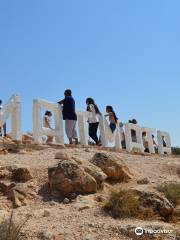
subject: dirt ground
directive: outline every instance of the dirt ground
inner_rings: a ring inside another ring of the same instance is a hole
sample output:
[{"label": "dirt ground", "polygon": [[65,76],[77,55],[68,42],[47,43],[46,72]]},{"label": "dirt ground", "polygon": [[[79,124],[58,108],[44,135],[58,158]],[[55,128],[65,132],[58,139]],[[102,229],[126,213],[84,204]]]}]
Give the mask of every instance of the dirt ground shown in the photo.
[{"label": "dirt ground", "polygon": [[[96,201],[97,196],[102,195],[108,191],[108,184],[106,184],[104,191],[91,195],[82,197],[84,200],[89,202],[90,207],[80,210],[77,207],[76,201],[66,204],[59,202],[55,199],[51,198],[43,192],[42,187],[47,181],[48,177],[47,170],[49,166],[54,166],[60,161],[54,158],[55,154],[59,149],[49,148],[38,151],[24,151],[14,154],[0,155],[0,167],[9,166],[27,167],[32,172],[33,178],[29,183],[32,187],[34,194],[26,206],[14,209],[14,218],[18,221],[27,220],[21,232],[23,239],[50,239],[54,235],[52,239],[79,240],[126,240],[135,239],[134,231],[136,227],[151,228],[155,228],[160,227],[165,229],[180,228],[177,224],[170,224],[159,221],[142,221],[135,219],[114,219],[103,212],[100,203]],[[161,183],[168,181],[180,182],[180,177],[176,169],[180,167],[180,158],[172,156],[146,155],[145,156],[134,154],[130,154],[126,152],[115,153],[123,159],[134,174],[135,178],[126,185],[131,186],[137,185],[137,180],[147,177],[150,182],[148,187],[152,189]],[[70,157],[83,161],[91,159],[96,152],[106,152],[106,150],[101,150],[97,148],[73,148],[67,147],[66,150]],[[4,208],[7,204],[7,200],[4,196],[0,196],[0,210]],[[160,239],[178,239],[177,236],[173,238],[167,234]],[[145,238],[140,237],[136,239],[150,239],[150,235]],[[117,184],[116,187],[120,186],[122,184]]]}]

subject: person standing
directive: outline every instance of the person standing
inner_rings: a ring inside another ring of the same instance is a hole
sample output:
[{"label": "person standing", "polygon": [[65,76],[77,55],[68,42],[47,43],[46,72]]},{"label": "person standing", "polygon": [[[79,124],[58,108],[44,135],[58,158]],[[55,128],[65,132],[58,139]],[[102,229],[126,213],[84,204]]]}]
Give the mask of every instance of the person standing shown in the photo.
[{"label": "person standing", "polygon": [[94,103],[96,102],[91,98],[87,98],[86,100],[88,115],[89,132],[89,136],[93,139],[97,146],[98,145],[100,144],[97,134],[98,126],[99,126],[99,122],[98,115],[101,115],[101,111],[100,113],[98,106]]},{"label": "person standing", "polygon": [[75,101],[73,97],[72,96],[72,92],[70,89],[66,89],[64,93],[65,98],[57,103],[61,104],[59,105],[63,105],[63,110],[62,112],[63,116],[63,120],[65,120],[65,126],[66,134],[69,140],[69,144],[71,144],[73,143],[73,139],[75,139],[75,143],[78,144],[78,140],[77,133],[76,129],[77,115],[75,111]]},{"label": "person standing", "polygon": [[[3,127],[3,131],[5,138],[6,136],[6,123],[4,123],[3,126],[0,126],[0,136],[4,135],[2,133],[2,129]],[[0,112],[1,112],[3,108],[2,101],[1,99],[0,101]]]},{"label": "person standing", "polygon": [[[47,128],[52,129],[51,125],[51,121],[52,113],[50,111],[46,111],[44,115],[44,119],[43,117],[44,123],[43,124],[45,128]],[[53,137],[51,136],[47,136],[46,144],[47,143],[48,144],[52,144],[53,140]]]},{"label": "person standing", "polygon": [[112,106],[106,106],[106,110],[107,114],[106,113],[105,117],[109,117],[109,124],[110,122],[109,126],[112,132],[113,133],[116,129],[116,127],[118,119],[114,110]]}]

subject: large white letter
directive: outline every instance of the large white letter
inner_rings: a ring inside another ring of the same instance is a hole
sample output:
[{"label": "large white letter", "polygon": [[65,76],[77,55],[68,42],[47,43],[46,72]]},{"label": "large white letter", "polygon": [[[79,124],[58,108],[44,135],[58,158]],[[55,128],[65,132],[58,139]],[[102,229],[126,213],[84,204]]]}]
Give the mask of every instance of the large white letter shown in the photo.
[{"label": "large white letter", "polygon": [[99,119],[99,124],[101,139],[102,144],[104,147],[108,147],[109,145],[109,143],[115,143],[115,147],[119,149],[122,149],[120,133],[119,121],[117,124],[115,131],[114,130],[113,134],[110,128],[106,119],[102,116],[100,116]]},{"label": "large white letter", "polygon": [[77,112],[78,124],[79,131],[80,143],[83,145],[88,145],[88,139],[87,128],[85,126],[85,121],[87,118],[87,112],[83,111],[79,111]]},{"label": "large white letter", "polygon": [[158,150],[159,154],[163,154],[168,153],[166,154],[171,154],[171,141],[169,133],[160,131],[157,131],[158,146]]},{"label": "large white letter", "polygon": [[142,132],[146,132],[146,140],[148,144],[148,148],[150,153],[155,153],[155,150],[152,136],[155,131],[155,129],[147,128],[142,128]]},{"label": "large white letter", "polygon": [[[59,143],[64,144],[63,125],[62,115],[62,111],[61,106],[56,103],[51,103],[44,100],[39,99],[35,99],[33,102],[33,135],[36,142],[41,143],[43,135],[46,135],[55,137],[56,142]],[[47,109],[54,112],[55,118],[55,129],[51,129],[43,127],[43,125],[41,115],[41,110],[42,108]]]},{"label": "large white letter", "polygon": [[[137,148],[140,149],[141,152],[144,152],[144,148],[142,138],[142,131],[141,127],[138,126],[134,124],[128,123],[126,123],[125,126],[125,131],[126,147],[127,151],[129,151],[129,152],[133,150],[133,148]],[[132,139],[131,130],[135,131],[136,135],[136,141],[133,141]]]},{"label": "large white letter", "polygon": [[13,95],[5,105],[1,111],[0,112],[0,126],[3,126],[3,123],[4,125],[11,114],[12,130],[10,134],[13,140],[21,140],[21,101],[20,96],[16,95]]}]

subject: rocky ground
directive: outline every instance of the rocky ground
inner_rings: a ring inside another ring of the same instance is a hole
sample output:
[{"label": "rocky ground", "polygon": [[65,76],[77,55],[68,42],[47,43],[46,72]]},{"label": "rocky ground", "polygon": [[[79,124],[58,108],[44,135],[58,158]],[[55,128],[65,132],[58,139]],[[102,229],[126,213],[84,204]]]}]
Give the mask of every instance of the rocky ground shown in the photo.
[{"label": "rocky ground", "polygon": [[[13,210],[13,218],[16,223],[21,223],[25,220],[25,224],[21,230],[21,239],[77,240],[108,240],[152,239],[150,234],[139,237],[134,233],[135,227],[141,227],[155,230],[162,228],[168,230],[172,230],[172,234],[165,234],[160,236],[153,235],[153,239],[179,239],[177,231],[180,227],[179,222],[167,222],[156,219],[149,221],[134,219],[114,219],[102,210],[102,206],[106,200],[108,194],[112,187],[118,188],[120,187],[134,189],[140,192],[157,193],[156,187],[161,183],[168,182],[180,182],[180,158],[172,156],[167,156],[134,154],[130,154],[126,152],[111,152],[107,149],[94,147],[74,147],[66,146],[65,150],[62,146],[51,147],[42,146],[42,148],[34,147],[30,148],[24,147],[19,151],[11,151],[7,152],[3,150],[0,155],[0,221],[4,218]],[[96,153],[101,154],[101,158],[109,154],[113,156],[111,161],[104,159],[109,163],[108,167],[98,162],[98,159],[93,158]],[[162,216],[171,210],[171,204],[162,202],[164,203]],[[80,195],[73,193],[73,189],[79,190]],[[66,191],[60,196],[64,188],[66,186]],[[157,201],[164,201],[160,196]],[[114,159],[118,159],[118,163],[114,163]],[[68,176],[70,180],[67,181]]]}]

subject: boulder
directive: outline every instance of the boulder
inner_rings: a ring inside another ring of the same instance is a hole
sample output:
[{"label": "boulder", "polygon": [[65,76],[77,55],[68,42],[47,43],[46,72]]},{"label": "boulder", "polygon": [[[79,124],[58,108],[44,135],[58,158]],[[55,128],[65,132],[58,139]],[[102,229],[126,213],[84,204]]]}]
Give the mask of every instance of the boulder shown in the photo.
[{"label": "boulder", "polygon": [[55,159],[68,160],[69,160],[69,157],[66,151],[64,150],[62,150],[58,152],[55,154]]},{"label": "boulder", "polygon": [[29,169],[24,167],[19,167],[21,168],[16,168],[12,170],[12,180],[18,182],[26,182],[32,179],[33,178],[31,172],[30,174],[30,170]]},{"label": "boulder", "polygon": [[10,189],[8,193],[8,197],[13,203],[13,205],[15,208],[20,207],[26,205],[27,205],[27,199],[26,199],[28,195],[28,189],[26,185],[22,183],[19,183],[14,186],[14,187]]},{"label": "boulder", "polygon": [[0,155],[4,155],[8,154],[8,151],[7,150],[3,148],[4,149],[0,149]]},{"label": "boulder", "polygon": [[57,167],[49,167],[48,170],[48,176],[49,186],[52,194],[65,197],[68,196],[73,193],[83,194],[87,194],[94,193],[97,191],[97,184],[95,179],[90,175],[83,170],[75,161],[71,160],[68,161],[64,160],[60,162],[59,163]]},{"label": "boulder", "polygon": [[135,191],[138,196],[141,203],[142,208],[146,210],[147,209],[152,209],[153,212],[161,217],[165,219],[167,219],[173,215],[174,209],[172,205],[164,195],[154,191],[150,191],[148,188],[142,187],[137,187],[131,190],[134,191]]},{"label": "boulder", "polygon": [[87,172],[89,174],[96,180],[98,189],[103,189],[105,180],[107,179],[107,175],[98,167],[92,164],[87,164],[89,165],[83,166],[86,173]]},{"label": "boulder", "polygon": [[101,153],[96,153],[90,161],[93,164],[97,166],[107,175],[109,180],[117,181],[124,182],[122,181],[127,181],[133,178],[133,174],[131,173],[129,169],[123,161],[123,160],[116,156],[117,155]]}]

